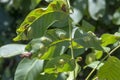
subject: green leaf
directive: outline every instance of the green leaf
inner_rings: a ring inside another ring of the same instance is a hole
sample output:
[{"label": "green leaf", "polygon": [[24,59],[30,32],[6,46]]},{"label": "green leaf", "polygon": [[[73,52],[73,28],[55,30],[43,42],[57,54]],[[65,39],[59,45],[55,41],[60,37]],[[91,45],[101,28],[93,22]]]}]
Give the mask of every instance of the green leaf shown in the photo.
[{"label": "green leaf", "polygon": [[95,53],[96,59],[100,59],[102,57],[103,53],[102,51],[95,50]]},{"label": "green leaf", "polygon": [[103,50],[100,44],[101,44],[101,42],[99,38],[97,37],[96,36],[94,33],[90,32],[86,33],[87,32],[84,32],[78,28],[77,27],[73,29],[73,34],[72,32],[74,39],[75,37],[74,41],[78,43],[80,45],[86,48],[93,48],[97,50]]},{"label": "green leaf", "polygon": [[[62,42],[60,42],[58,41],[58,43],[56,43],[56,44],[49,47],[48,51],[45,52],[44,55],[41,57],[41,59],[51,59],[51,58],[59,56],[65,53],[65,52],[68,48],[69,47],[69,42],[68,41],[62,41]],[[57,41],[56,41],[57,42]],[[55,42],[54,43],[55,43]]]},{"label": "green leaf", "polygon": [[43,65],[44,61],[43,60],[35,59],[23,59],[19,64],[16,70],[14,80],[40,80],[38,78],[40,75],[40,73],[43,69]]},{"label": "green leaf", "polygon": [[74,62],[71,58],[70,56],[66,55],[62,55],[57,57],[56,57],[47,62],[47,64],[45,66],[44,72],[49,73],[53,73],[66,72],[74,70],[75,67]]},{"label": "green leaf", "polygon": [[120,25],[120,8],[118,8],[113,15],[113,23],[117,25]]},{"label": "green leaf", "polygon": [[105,12],[106,3],[105,0],[88,0],[88,10],[90,15],[94,20],[98,20],[99,18],[103,17],[103,16]]},{"label": "green leaf", "polygon": [[95,27],[86,21],[84,19],[82,22],[82,27],[79,28],[86,32],[90,31],[94,32],[95,31]]},{"label": "green leaf", "polygon": [[20,44],[9,44],[5,45],[1,47],[0,48],[0,57],[4,57],[5,58],[10,57],[21,54],[23,53],[26,45]]},{"label": "green leaf", "polygon": [[102,46],[107,46],[111,44],[115,44],[113,43],[117,42],[117,38],[118,40],[117,36],[111,34],[105,33],[107,34],[103,34],[101,37],[102,39]]},{"label": "green leaf", "polygon": [[33,39],[26,47],[26,49],[28,52],[32,52],[33,53],[33,57],[39,56],[39,58],[44,59],[49,59],[60,55],[64,54],[64,52],[68,49],[69,45],[69,41],[70,40],[66,39],[66,32],[64,30],[58,29],[54,29],[52,30],[48,30],[45,35],[46,36],[44,36],[40,38]]},{"label": "green leaf", "polygon": [[102,67],[101,66],[98,72],[98,79],[103,80],[120,80],[120,74],[119,76],[120,72],[120,60],[117,58],[113,56],[111,57],[108,58],[108,59]]},{"label": "green leaf", "polygon": [[42,0],[31,0],[31,2],[30,9],[34,9],[41,1]]},{"label": "green leaf", "polygon": [[86,56],[85,63],[88,64],[89,64],[95,61],[96,59],[96,57],[94,53],[90,53]]},{"label": "green leaf", "polygon": [[31,11],[25,19],[24,21],[17,30],[17,34],[19,35],[15,38],[14,37],[14,41],[22,40],[26,40],[36,38],[38,38],[44,35],[46,31],[49,27],[53,25],[53,26],[58,27],[66,27],[64,26],[68,25],[68,21],[67,23],[69,16],[67,12],[63,10],[62,11],[62,7],[65,7],[66,11],[67,9],[65,6],[65,4],[66,6],[65,1],[61,0],[56,0],[54,1],[53,2],[49,4],[48,8],[46,9],[39,8],[32,11]]}]

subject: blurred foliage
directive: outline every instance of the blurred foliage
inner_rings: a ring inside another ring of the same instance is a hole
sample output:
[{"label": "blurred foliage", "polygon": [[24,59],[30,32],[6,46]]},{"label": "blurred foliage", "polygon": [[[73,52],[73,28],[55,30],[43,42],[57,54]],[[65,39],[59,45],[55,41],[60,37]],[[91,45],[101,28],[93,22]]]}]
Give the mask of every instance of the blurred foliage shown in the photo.
[{"label": "blurred foliage", "polygon": [[[75,25],[79,26],[82,30],[86,31],[86,32],[90,30],[91,31],[95,32],[96,35],[102,38],[103,43],[102,46],[108,46],[111,48],[115,47],[118,43],[117,44],[118,37],[117,37],[114,35],[120,36],[120,31],[119,27],[120,23],[120,0],[70,0],[72,8],[72,11],[70,12],[74,13],[69,16],[71,16],[73,20]],[[49,2],[53,0],[0,0],[0,40],[0,44],[1,46],[9,43],[13,43],[12,39],[15,37],[16,33],[15,31],[16,29],[23,21],[26,15],[32,10],[39,7],[46,7],[49,3]],[[7,59],[9,58],[4,59],[0,58],[0,80],[13,80],[13,77],[15,72],[16,66],[21,59],[19,56],[15,56],[17,57]],[[83,67],[84,67],[84,65],[96,60],[96,58],[94,54],[92,54],[94,51],[88,50],[84,52],[84,49],[80,51],[86,53],[81,55],[83,59],[79,64]],[[89,73],[91,69],[92,68],[87,68],[86,70],[82,69],[78,77],[78,80],[79,80],[79,77],[84,80]],[[119,58],[120,58],[120,54],[118,54],[120,50],[118,50],[113,54],[116,56]],[[20,41],[17,43],[27,43],[27,41]],[[102,54],[99,50],[97,51],[96,52],[95,50],[97,56],[97,53],[101,54],[102,55]],[[97,58],[99,60],[101,56],[99,54]],[[110,59],[107,60],[109,61],[113,59],[114,59],[114,57]],[[107,61],[104,66],[108,65]],[[90,60],[92,56],[92,61],[88,60],[89,58]],[[115,64],[108,64],[110,65],[114,65]],[[110,45],[114,43],[116,44],[112,45]],[[109,51],[108,47],[107,50]],[[101,73],[102,72],[98,73],[101,74]],[[85,34],[88,35],[90,34]],[[82,45],[85,46],[87,45]],[[89,52],[90,54],[88,54]],[[107,34],[104,34],[105,33]],[[95,46],[96,48],[96,45]],[[104,54],[103,55],[104,57]],[[87,57],[87,60],[86,58]],[[104,78],[104,75],[103,76]]]}]

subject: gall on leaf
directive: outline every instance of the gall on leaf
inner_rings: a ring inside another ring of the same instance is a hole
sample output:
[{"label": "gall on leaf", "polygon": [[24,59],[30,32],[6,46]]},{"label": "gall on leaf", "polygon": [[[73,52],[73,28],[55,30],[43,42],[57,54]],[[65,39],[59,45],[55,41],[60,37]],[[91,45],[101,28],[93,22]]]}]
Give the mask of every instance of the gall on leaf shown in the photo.
[{"label": "gall on leaf", "polygon": [[25,58],[29,58],[33,55],[32,54],[31,52],[24,52],[24,53],[20,55],[20,57]]},{"label": "gall on leaf", "polygon": [[63,4],[61,9],[63,10],[61,11],[67,12],[67,9],[65,4]]}]

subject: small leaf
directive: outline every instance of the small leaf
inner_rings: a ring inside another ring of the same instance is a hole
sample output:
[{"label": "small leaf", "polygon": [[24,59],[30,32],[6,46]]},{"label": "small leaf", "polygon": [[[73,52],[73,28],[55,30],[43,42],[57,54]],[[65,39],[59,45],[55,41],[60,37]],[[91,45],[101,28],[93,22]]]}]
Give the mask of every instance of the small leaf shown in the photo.
[{"label": "small leaf", "polygon": [[113,56],[111,57],[109,57],[107,61],[106,61],[102,67],[101,66],[98,72],[98,79],[103,80],[120,80],[120,74],[119,76],[120,72],[120,60],[117,58]]},{"label": "small leaf", "polygon": [[19,64],[16,70],[14,80],[38,80],[38,78],[40,75],[40,73],[43,69],[43,65],[44,61],[43,60],[35,59],[26,59],[26,58],[22,60]]},{"label": "small leaf", "polygon": [[103,53],[102,51],[95,50],[95,53],[96,59],[100,59],[102,57]]},{"label": "small leaf", "polygon": [[0,48],[0,57],[4,57],[5,58],[10,57],[21,54],[23,53],[26,45],[20,44],[9,44],[5,45],[1,47]]},{"label": "small leaf", "polygon": [[102,40],[102,46],[107,46],[111,44],[115,44],[113,43],[117,42],[117,38],[118,40],[117,36],[110,34],[106,34],[108,33],[104,34],[101,36]]},{"label": "small leaf", "polygon": [[72,34],[74,38],[74,41],[78,43],[80,45],[86,48],[93,48],[97,50],[103,50],[100,44],[101,44],[101,42],[99,38],[92,32],[89,32],[87,33],[83,31],[76,27],[76,28],[73,29],[73,33]]},{"label": "small leaf", "polygon": [[44,72],[49,73],[53,73],[66,72],[74,70],[75,64],[74,66],[74,61],[72,60],[70,56],[66,55],[63,55],[56,57],[47,62],[47,64],[45,66]]},{"label": "small leaf", "polygon": [[105,12],[106,3],[105,0],[88,0],[88,10],[90,14],[90,15],[94,20],[98,20],[99,18],[103,17],[103,16]]},{"label": "small leaf", "polygon": [[95,31],[95,27],[86,21],[84,19],[82,22],[82,27],[80,27],[83,31],[87,32],[90,31],[94,32]]},{"label": "small leaf", "polygon": [[[99,70],[100,67],[104,65],[104,63],[100,63],[100,61],[95,61],[91,63],[84,67],[84,68],[88,67],[93,68],[93,69],[97,67],[97,70]],[[99,64],[98,68],[97,66]]]},{"label": "small leaf", "polygon": [[95,61],[96,59],[95,54],[94,53],[90,53],[86,56],[85,63],[88,64],[89,64]]}]

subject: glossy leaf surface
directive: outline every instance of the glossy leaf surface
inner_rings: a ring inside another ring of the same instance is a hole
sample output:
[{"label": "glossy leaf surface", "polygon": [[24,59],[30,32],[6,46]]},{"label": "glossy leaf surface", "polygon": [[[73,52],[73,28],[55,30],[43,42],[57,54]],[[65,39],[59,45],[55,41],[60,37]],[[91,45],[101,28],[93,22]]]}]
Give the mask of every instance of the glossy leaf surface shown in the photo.
[{"label": "glossy leaf surface", "polygon": [[26,59],[26,58],[22,60],[19,64],[16,70],[14,80],[39,80],[38,78],[40,75],[40,71],[41,73],[43,69],[43,65],[44,61],[43,60],[35,59]]},{"label": "glossy leaf surface", "polygon": [[26,45],[20,44],[10,44],[0,47],[0,57],[4,57],[5,58],[10,57],[21,54],[23,53]]}]

